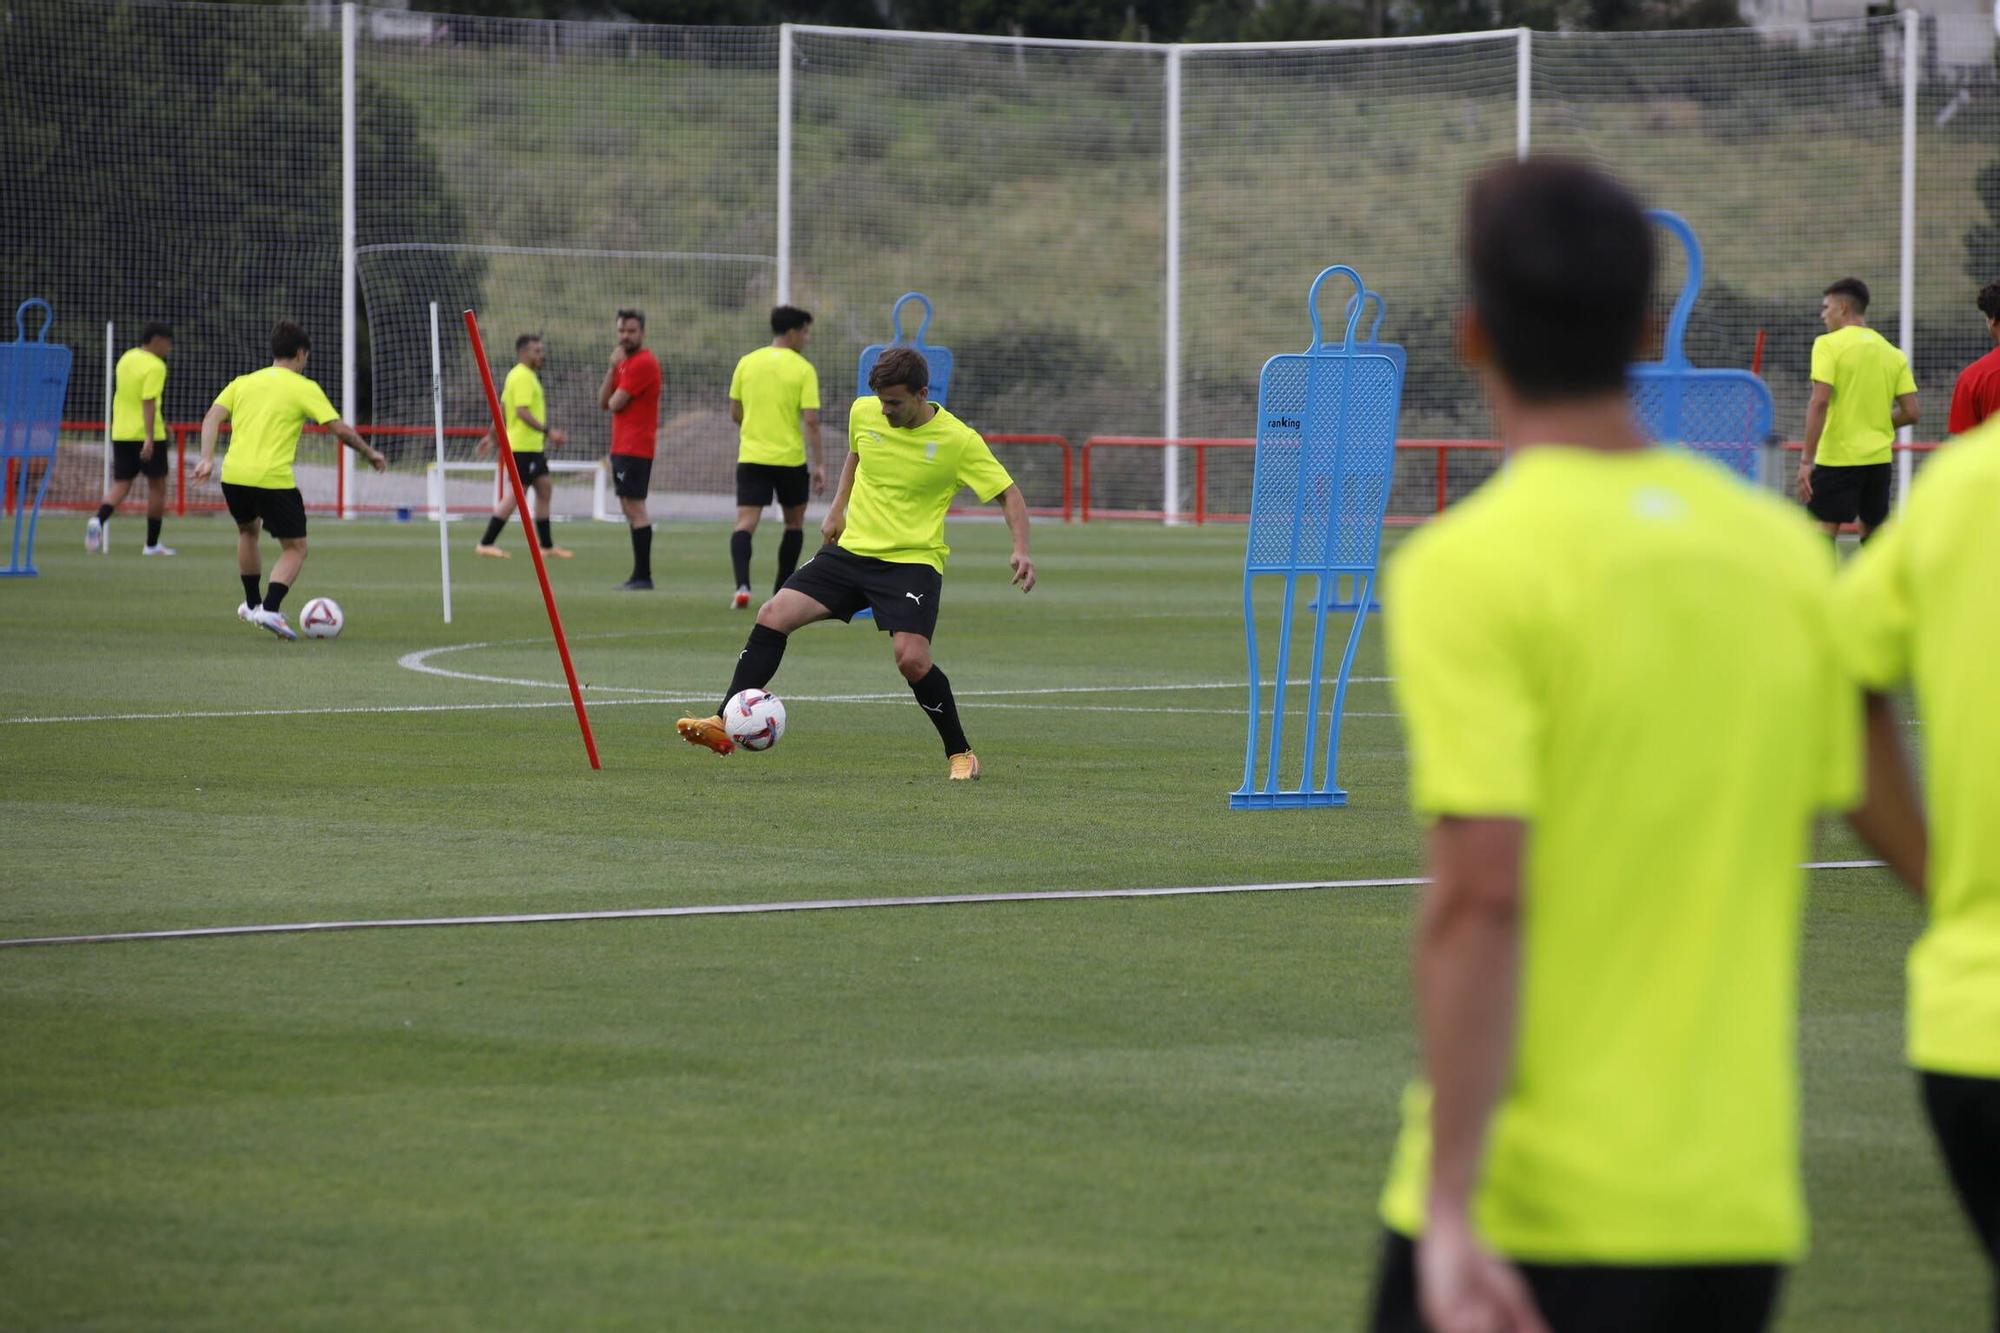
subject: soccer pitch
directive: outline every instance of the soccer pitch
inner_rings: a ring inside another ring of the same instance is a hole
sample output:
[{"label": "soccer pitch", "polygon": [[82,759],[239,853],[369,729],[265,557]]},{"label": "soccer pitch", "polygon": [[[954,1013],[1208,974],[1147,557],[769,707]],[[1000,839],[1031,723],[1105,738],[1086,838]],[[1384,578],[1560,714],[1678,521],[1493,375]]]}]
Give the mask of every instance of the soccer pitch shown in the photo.
[{"label": "soccer pitch", "polygon": [[[1406,973],[1411,888],[1334,888],[1217,896],[1054,901],[0,949],[0,1326],[23,1327],[1018,1329],[1354,1327],[1364,1305],[1378,1231],[1373,1209],[1413,1048]],[[1043,584],[1027,598],[1008,588],[1002,527],[957,523],[937,645],[987,776],[948,786],[940,749],[869,624],[804,629],[772,687],[790,703],[790,731],[775,751],[716,759],[673,736],[680,700],[712,706],[750,622],[729,609],[723,526],[660,524],[654,595],[622,594],[624,529],[570,523],[558,535],[579,554],[551,567],[606,767],[587,770],[517,522],[508,563],[470,559],[473,525],[453,525],[456,624],[441,625],[432,528],[313,520],[313,550],[289,609],[331,595],[349,615],[339,642],[285,645],[235,620],[234,531],[217,518],[171,524],[177,560],[139,560],[126,518],[115,557],[85,557],[68,518],[44,525],[40,578],[0,586],[3,937],[284,922],[1078,889],[1380,879],[1419,873],[1420,832],[1403,807],[1403,758],[1375,629],[1363,643],[1340,762],[1354,804],[1337,812],[1229,812],[1242,761],[1241,529],[1040,525],[1034,538]],[[1802,1033],[1814,1250],[1787,1287],[1784,1328],[1818,1331],[1975,1327],[1983,1278],[1928,1141],[1901,1053],[1901,963],[1919,916],[1880,870],[1817,871],[1807,921]],[[1863,856],[1843,828],[1826,828],[1820,859]],[[764,528],[755,572],[767,584],[778,533]]]}]

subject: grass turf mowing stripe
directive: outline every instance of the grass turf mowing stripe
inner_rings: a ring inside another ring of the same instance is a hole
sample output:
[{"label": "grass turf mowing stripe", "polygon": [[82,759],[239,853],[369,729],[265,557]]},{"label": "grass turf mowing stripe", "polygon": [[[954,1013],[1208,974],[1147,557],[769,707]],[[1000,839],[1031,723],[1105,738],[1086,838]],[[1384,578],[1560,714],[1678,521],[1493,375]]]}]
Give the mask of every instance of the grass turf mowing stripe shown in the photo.
[{"label": "grass turf mowing stripe", "polygon": [[[1317,890],[1420,886],[1429,882],[1424,876],[1365,879],[1297,881],[1231,885],[1023,891],[967,894],[782,901],[753,903],[426,918],[404,918],[244,925],[82,935],[0,939],[0,948],[429,927],[543,924],[683,917],[750,915],[857,909],[1085,900],[1208,896]],[[1801,868],[1812,870],[1883,868],[1885,862],[1870,860],[1807,862]]]}]

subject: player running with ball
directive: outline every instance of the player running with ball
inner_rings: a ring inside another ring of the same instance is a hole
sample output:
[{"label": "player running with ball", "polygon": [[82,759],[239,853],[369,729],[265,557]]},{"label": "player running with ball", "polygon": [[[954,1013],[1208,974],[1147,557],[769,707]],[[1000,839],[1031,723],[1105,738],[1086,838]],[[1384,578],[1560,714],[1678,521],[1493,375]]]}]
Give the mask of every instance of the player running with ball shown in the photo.
[{"label": "player running with ball", "polygon": [[[951,780],[977,780],[981,767],[964,734],[949,681],[931,657],[945,558],[944,517],[958,488],[968,485],[984,503],[998,499],[1013,539],[1012,582],[1028,593],[1037,583],[1029,549],[1029,520],[1022,493],[979,434],[928,398],[928,365],[914,348],[889,348],[868,376],[873,395],[856,399],[850,411],[848,455],[830,511],[821,527],[826,542],[761,609],[723,698],[767,685],[779,668],[791,632],[832,616],[847,621],[864,608],[871,608],[878,628],[891,634],[895,663],[943,740]],[[734,749],[719,712],[712,717],[679,719],[678,730],[687,741],[726,755]]]}]

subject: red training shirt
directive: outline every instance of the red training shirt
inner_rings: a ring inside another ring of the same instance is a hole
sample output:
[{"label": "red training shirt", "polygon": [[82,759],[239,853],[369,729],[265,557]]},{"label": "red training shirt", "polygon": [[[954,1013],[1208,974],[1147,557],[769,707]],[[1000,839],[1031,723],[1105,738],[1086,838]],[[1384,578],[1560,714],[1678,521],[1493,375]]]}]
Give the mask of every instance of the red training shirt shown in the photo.
[{"label": "red training shirt", "polygon": [[1966,433],[1985,420],[2000,414],[2000,346],[1966,367],[1958,378],[1952,399],[1947,430],[1948,434],[1955,435]]},{"label": "red training shirt", "polygon": [[618,369],[613,389],[625,391],[632,398],[623,409],[613,413],[611,453],[653,458],[658,427],[662,376],[659,364],[651,350],[643,347],[623,360]]}]

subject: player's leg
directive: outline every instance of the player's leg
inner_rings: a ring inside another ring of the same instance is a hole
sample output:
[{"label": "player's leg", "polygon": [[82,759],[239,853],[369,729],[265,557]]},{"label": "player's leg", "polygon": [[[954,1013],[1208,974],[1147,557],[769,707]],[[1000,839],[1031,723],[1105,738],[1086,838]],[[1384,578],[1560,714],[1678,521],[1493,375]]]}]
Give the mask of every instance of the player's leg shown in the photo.
[{"label": "player's leg", "polygon": [[777,483],[777,498],[783,515],[784,529],[780,542],[775,587],[783,587],[795,570],[804,539],[803,527],[807,502],[810,494],[810,469],[803,464],[795,468],[784,469]]},{"label": "player's leg", "polygon": [[95,514],[86,524],[86,550],[93,553],[104,549],[105,526],[119,505],[126,499],[133,482],[141,470],[140,450],[143,443],[135,441],[113,441],[112,479]]},{"label": "player's leg", "polygon": [[907,631],[892,632],[892,647],[897,668],[908,683],[916,700],[937,731],[950,763],[949,776],[954,780],[977,780],[980,775],[980,764],[965,735],[949,679],[932,658],[930,640],[925,636]]},{"label": "player's leg", "polygon": [[[764,510],[773,500],[774,488],[768,467],[739,461],[736,468],[736,521],[730,536],[730,551],[733,581],[732,608],[745,610],[751,603],[750,573],[754,535]],[[773,589],[784,587],[782,578]]]},{"label": "player's leg", "polygon": [[942,594],[942,575],[929,565],[851,558],[865,571],[869,600],[879,629],[890,633],[895,663],[925,714],[936,728],[950,763],[950,777],[955,780],[978,779],[981,767],[964,733],[950,680],[934,662],[931,652]]},{"label": "player's leg", "polygon": [[507,552],[497,546],[497,541],[509,519],[515,511],[516,504],[510,484],[503,487],[503,496],[493,510],[486,528],[475,548],[475,554],[495,558],[509,558]]},{"label": "player's leg", "polygon": [[1859,492],[1854,468],[1838,466],[1814,465],[1811,476],[1811,496],[1807,503],[1808,512],[1818,521],[1831,540],[1837,543],[1840,530],[1844,524],[1854,521],[1858,514]]},{"label": "player's leg", "polygon": [[1856,469],[1859,474],[1856,501],[1857,517],[1860,528],[1860,540],[1864,545],[1889,516],[1893,478],[1893,464],[1885,462]]},{"label": "player's leg", "polygon": [[627,455],[612,455],[614,487],[629,528],[633,552],[633,572],[626,582],[618,586],[620,590],[653,590],[650,558],[653,533],[646,502],[650,487],[651,459]]},{"label": "player's leg", "polygon": [[307,551],[305,510],[301,493],[294,488],[285,490],[263,490],[259,492],[260,513],[265,530],[280,542],[281,552],[273,567],[261,607],[252,613],[252,620],[283,640],[297,639],[282,611],[283,600],[300,575]]},{"label": "player's leg", "polygon": [[2000,1330],[2000,1079],[1968,1077],[1919,1071],[1925,1108],[1954,1190],[1975,1234],[1993,1277],[1994,1327]]},{"label": "player's leg", "polygon": [[240,620],[250,623],[254,611],[262,607],[261,560],[258,544],[261,528],[257,502],[251,488],[223,482],[220,486],[228,513],[238,529],[237,549],[239,572],[243,590],[243,600],[235,612]]},{"label": "player's leg", "polygon": [[157,441],[152,459],[144,461],[143,468],[147,481],[147,537],[141,554],[151,556],[172,556],[176,552],[160,543],[167,495],[168,451],[164,441]]},{"label": "player's leg", "polygon": [[544,554],[551,557],[567,559],[573,557],[573,552],[553,543],[551,516],[552,511],[553,477],[544,464],[544,469],[537,476],[533,485],[536,515],[535,526],[537,538]]}]

